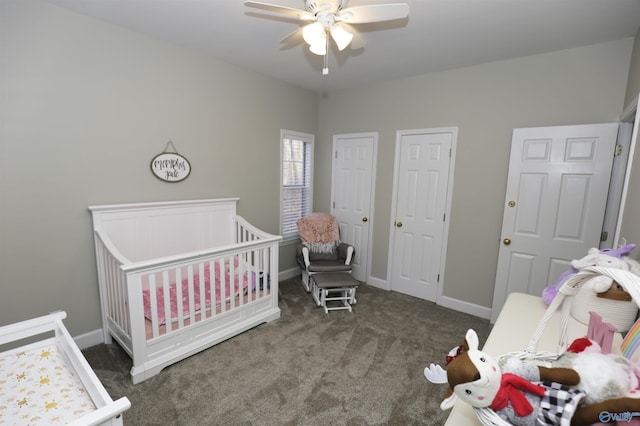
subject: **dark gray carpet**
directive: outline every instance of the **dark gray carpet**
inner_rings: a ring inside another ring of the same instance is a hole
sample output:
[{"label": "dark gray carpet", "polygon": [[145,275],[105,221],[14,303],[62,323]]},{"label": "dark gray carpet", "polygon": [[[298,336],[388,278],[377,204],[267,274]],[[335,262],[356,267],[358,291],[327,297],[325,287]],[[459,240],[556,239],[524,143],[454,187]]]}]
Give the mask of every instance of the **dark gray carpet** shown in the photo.
[{"label": "dark gray carpet", "polygon": [[491,328],[489,321],[440,307],[427,301],[365,285],[359,287],[354,312],[333,311],[328,314],[316,306],[296,278],[280,283],[281,319],[257,327],[167,368],[158,375],[132,386],[129,375],[131,361],[118,345],[99,345],[82,351],[113,398],[126,395],[133,405],[124,415],[124,425],[442,425],[449,414],[438,409],[445,385],[433,385],[424,378],[423,370],[430,362],[443,363],[446,353],[461,342],[467,328],[474,328],[483,343]]}]

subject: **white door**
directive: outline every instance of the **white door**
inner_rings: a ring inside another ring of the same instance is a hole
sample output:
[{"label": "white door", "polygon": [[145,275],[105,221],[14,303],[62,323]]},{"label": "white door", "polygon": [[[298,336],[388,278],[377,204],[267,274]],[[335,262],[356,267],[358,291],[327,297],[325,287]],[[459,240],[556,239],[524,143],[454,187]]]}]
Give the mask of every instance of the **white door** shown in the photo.
[{"label": "white door", "polygon": [[618,124],[606,124],[514,129],[513,133],[508,177],[492,311],[492,321],[496,320],[508,293],[521,292],[540,296],[545,287],[555,282],[558,277],[570,267],[570,261],[585,256],[589,248],[599,246],[616,141]]},{"label": "white door", "polygon": [[446,212],[448,208],[451,153],[457,132],[453,129],[430,129],[398,132],[396,144],[396,166],[394,192],[393,221],[391,232],[392,245],[390,249],[391,290],[400,292],[431,301],[436,301],[440,294],[439,279],[443,271]]},{"label": "white door", "polygon": [[340,237],[343,242],[353,245],[355,249],[355,256],[352,262],[353,270],[352,274],[357,280],[366,282],[369,276],[370,254],[370,236],[372,227],[373,195],[378,133],[361,133],[359,134],[349,134],[335,135],[333,142],[334,150],[332,188],[332,212],[336,217],[340,225]]}]

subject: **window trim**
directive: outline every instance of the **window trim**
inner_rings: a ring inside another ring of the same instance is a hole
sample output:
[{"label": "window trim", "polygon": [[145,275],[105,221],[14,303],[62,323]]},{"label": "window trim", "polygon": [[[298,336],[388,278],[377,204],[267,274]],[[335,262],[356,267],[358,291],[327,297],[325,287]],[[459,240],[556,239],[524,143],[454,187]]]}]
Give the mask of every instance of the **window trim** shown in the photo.
[{"label": "window trim", "polygon": [[279,143],[280,147],[280,177],[279,181],[280,197],[279,227],[280,233],[283,238],[282,242],[284,243],[298,241],[299,237],[297,233],[284,235],[283,228],[284,189],[283,181],[284,173],[284,169],[283,165],[284,160],[283,143],[284,139],[289,139],[300,140],[310,145],[309,152],[309,167],[308,174],[309,178],[308,191],[308,199],[309,213],[313,211],[313,184],[314,162],[314,142],[315,136],[311,134],[300,132],[281,129],[280,134],[280,139]]}]

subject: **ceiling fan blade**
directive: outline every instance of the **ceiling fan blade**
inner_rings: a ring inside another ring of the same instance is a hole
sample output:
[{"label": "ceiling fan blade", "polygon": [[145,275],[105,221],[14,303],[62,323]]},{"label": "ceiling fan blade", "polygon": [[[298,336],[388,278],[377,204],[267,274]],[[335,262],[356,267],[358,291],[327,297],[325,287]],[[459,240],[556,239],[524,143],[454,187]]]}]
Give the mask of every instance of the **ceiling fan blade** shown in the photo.
[{"label": "ceiling fan blade", "polygon": [[268,3],[255,1],[246,1],[243,3],[247,6],[256,8],[297,18],[304,21],[315,20],[315,15],[307,11],[300,9],[292,8],[284,6],[276,5]]},{"label": "ceiling fan blade", "polygon": [[303,41],[302,36],[302,32],[304,27],[300,27],[287,35],[280,40],[281,45],[282,44],[297,44]]},{"label": "ceiling fan blade", "polygon": [[409,15],[409,5],[406,3],[398,3],[394,4],[388,4],[370,5],[349,7],[343,10],[336,16],[336,20],[351,24],[356,24],[387,21],[405,18]]}]

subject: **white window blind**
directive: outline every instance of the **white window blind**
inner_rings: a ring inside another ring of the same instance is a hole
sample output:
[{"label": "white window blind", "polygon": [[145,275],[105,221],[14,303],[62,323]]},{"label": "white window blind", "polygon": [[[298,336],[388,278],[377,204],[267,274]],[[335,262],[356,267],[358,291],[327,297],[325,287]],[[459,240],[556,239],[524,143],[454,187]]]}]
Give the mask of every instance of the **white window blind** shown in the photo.
[{"label": "white window blind", "polygon": [[281,233],[284,239],[293,239],[298,237],[296,221],[312,211],[312,168],[313,136],[311,135],[288,132],[283,132],[281,149],[282,165],[281,218],[282,226]]}]

